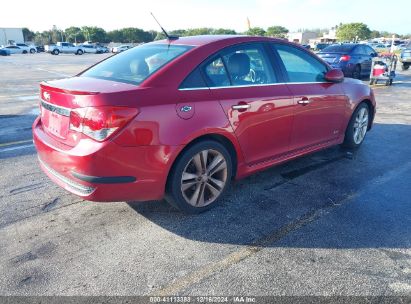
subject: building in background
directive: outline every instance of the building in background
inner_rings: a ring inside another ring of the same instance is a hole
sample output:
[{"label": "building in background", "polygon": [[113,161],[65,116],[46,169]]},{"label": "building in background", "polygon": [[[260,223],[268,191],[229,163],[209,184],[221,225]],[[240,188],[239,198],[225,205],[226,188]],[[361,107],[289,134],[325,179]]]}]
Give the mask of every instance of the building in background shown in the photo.
[{"label": "building in background", "polygon": [[318,38],[310,39],[309,42],[310,46],[315,49],[317,44],[332,44],[336,42],[337,40],[336,34],[337,28],[338,27],[333,27],[327,32],[329,33],[323,33],[323,36]]},{"label": "building in background", "polygon": [[292,42],[303,44],[308,44],[310,39],[313,39],[317,37],[317,33],[313,32],[306,31],[302,31],[300,32],[296,32],[288,33],[287,35],[287,39]]},{"label": "building in background", "polygon": [[22,28],[0,28],[0,45],[7,45],[15,43],[24,43],[24,38]]}]

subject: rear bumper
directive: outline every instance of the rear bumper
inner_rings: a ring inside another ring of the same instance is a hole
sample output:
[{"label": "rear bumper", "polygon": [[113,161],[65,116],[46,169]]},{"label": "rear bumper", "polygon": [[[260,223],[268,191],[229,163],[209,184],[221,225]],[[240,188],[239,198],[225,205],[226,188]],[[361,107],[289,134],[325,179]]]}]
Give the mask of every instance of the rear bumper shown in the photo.
[{"label": "rear bumper", "polygon": [[42,170],[57,184],[68,191],[87,200],[104,202],[125,201],[140,201],[157,200],[163,198],[167,176],[174,158],[181,147],[158,146],[123,147],[111,141],[99,143],[89,139],[82,140],[74,147],[65,146],[44,131],[40,120],[36,119],[33,125],[33,138]]}]

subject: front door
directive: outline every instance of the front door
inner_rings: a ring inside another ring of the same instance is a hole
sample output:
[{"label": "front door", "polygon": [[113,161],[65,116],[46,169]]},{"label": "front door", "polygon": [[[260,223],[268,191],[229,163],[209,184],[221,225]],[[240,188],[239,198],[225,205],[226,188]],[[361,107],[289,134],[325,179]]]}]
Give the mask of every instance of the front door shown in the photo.
[{"label": "front door", "polygon": [[276,52],[278,60],[282,61],[282,66],[288,78],[288,86],[294,97],[294,120],[292,130],[290,145],[290,150],[294,151],[302,149],[308,149],[331,142],[343,136],[344,128],[343,124],[345,111],[347,107],[348,100],[343,91],[341,84],[327,82],[324,78],[325,73],[328,71],[328,67],[307,51],[298,48],[293,46],[282,44],[276,44],[272,46]]}]

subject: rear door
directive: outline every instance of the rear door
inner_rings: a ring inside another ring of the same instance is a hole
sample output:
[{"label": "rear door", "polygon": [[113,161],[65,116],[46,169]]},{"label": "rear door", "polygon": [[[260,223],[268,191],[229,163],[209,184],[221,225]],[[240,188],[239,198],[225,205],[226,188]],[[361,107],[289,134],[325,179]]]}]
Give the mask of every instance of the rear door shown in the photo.
[{"label": "rear door", "polygon": [[222,107],[228,118],[242,149],[246,162],[251,165],[271,159],[279,157],[288,151],[293,117],[293,98],[286,84],[282,83],[275,73],[263,44],[257,43],[248,43],[229,48],[212,58],[204,64],[202,70],[208,85],[216,99],[220,101]]},{"label": "rear door", "polygon": [[291,135],[290,150],[294,151],[306,149],[331,142],[342,136],[344,131],[343,127],[344,115],[348,100],[343,91],[341,84],[327,82],[324,77],[325,73],[328,71],[328,67],[319,60],[314,55],[307,51],[287,44],[276,43],[272,45],[272,49],[277,59],[280,63],[287,79],[288,86],[293,95],[294,99],[293,111],[294,115],[294,121]]}]

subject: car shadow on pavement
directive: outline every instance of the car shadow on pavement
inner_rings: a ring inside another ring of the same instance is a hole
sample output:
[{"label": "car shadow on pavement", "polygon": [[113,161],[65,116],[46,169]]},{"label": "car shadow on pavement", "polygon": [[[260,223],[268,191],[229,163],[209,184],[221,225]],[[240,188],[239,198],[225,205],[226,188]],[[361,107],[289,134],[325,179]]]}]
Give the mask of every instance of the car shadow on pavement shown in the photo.
[{"label": "car shadow on pavement", "polygon": [[339,147],[335,147],[277,166],[234,183],[231,187],[219,206],[205,213],[197,215],[184,215],[163,201],[128,203],[133,210],[159,226],[181,237],[195,241],[228,244],[243,245],[253,244],[266,247],[282,246],[316,248],[375,248],[380,247],[411,248],[411,188],[409,184],[411,177],[411,125],[387,124],[375,124],[361,148],[356,151],[346,151]]}]

